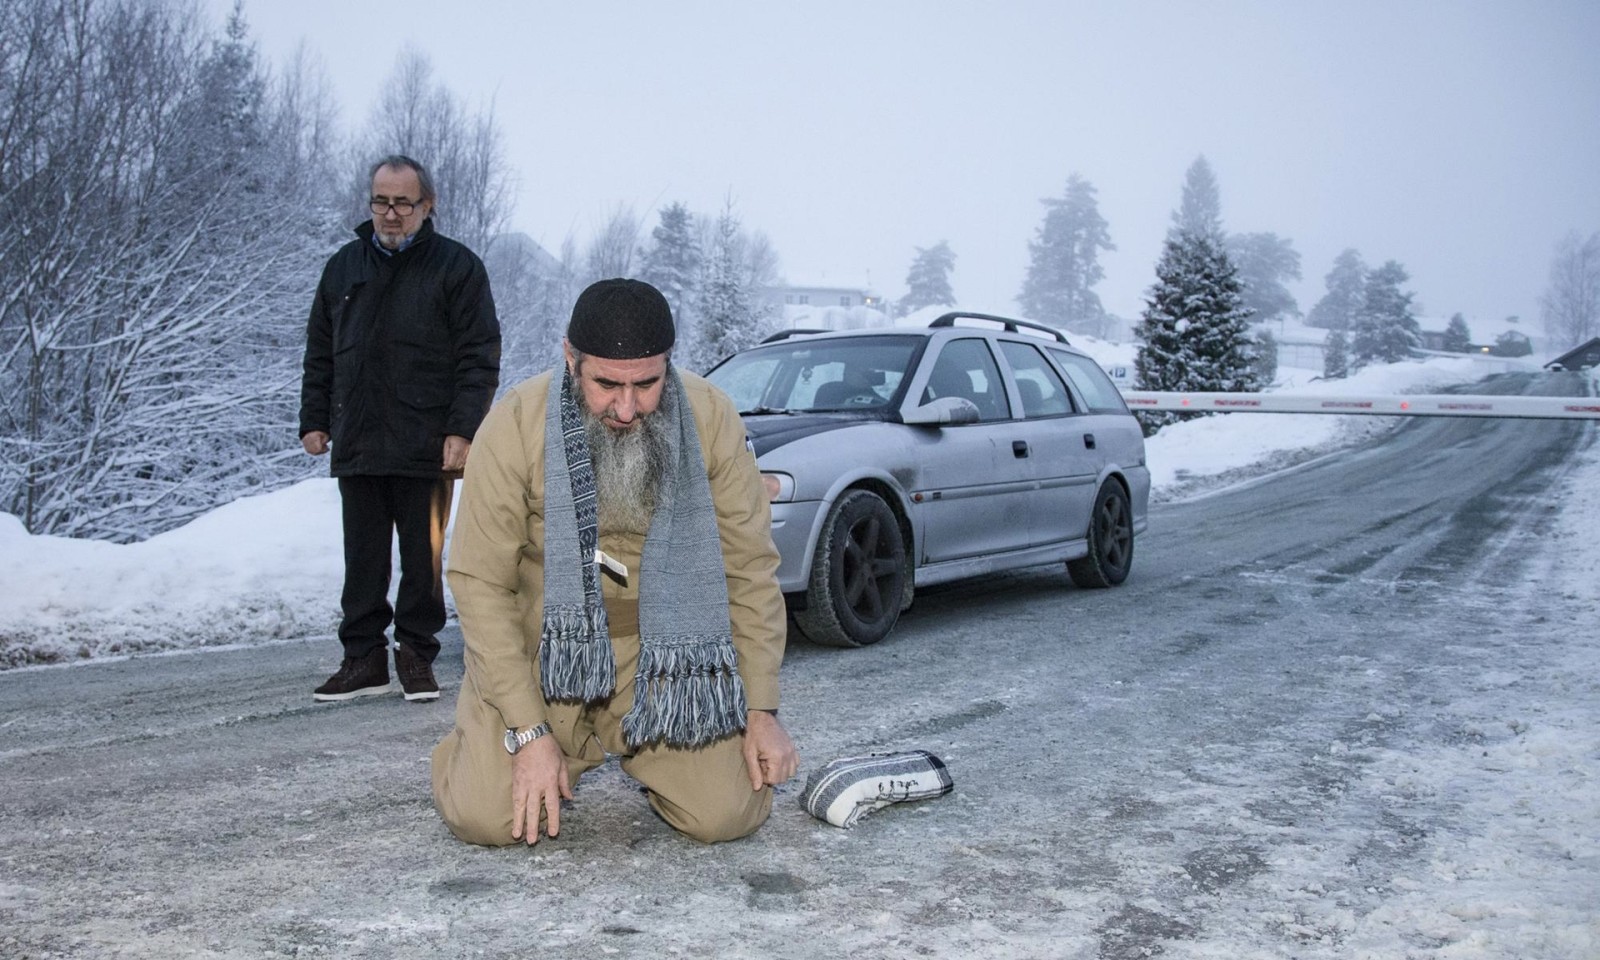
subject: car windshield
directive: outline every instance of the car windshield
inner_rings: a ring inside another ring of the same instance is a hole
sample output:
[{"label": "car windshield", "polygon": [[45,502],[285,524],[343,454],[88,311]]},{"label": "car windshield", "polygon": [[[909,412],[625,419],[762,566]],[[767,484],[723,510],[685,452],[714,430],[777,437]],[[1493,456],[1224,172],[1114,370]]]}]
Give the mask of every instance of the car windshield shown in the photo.
[{"label": "car windshield", "polygon": [[823,340],[800,337],[750,349],[732,356],[707,374],[709,380],[731,396],[741,412],[837,410],[869,411],[883,408],[896,393],[923,339],[906,336],[875,337],[853,337]]}]

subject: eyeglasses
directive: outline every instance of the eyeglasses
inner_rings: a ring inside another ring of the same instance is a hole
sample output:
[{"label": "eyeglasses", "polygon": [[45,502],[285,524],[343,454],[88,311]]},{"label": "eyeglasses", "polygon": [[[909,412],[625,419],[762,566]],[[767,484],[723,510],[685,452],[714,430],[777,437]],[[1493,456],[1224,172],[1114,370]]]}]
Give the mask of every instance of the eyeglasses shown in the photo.
[{"label": "eyeglasses", "polygon": [[392,210],[401,217],[408,217],[415,211],[416,203],[409,201],[401,201],[391,202],[372,198],[369,202],[369,209],[376,215],[385,215],[388,210]]}]

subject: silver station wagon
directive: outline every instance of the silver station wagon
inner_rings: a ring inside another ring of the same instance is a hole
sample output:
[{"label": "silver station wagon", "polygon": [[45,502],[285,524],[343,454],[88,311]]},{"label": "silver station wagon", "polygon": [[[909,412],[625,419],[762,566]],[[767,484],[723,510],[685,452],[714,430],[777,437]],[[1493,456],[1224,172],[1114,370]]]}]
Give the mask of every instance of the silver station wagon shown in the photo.
[{"label": "silver station wagon", "polygon": [[923,328],[884,328],[850,331],[786,331],[722,361],[707,376],[737,403],[771,498],[774,538],[781,555],[779,580],[797,627],[814,642],[839,646],[870,645],[887,635],[912,600],[915,587],[1030,566],[1064,562],[1072,582],[1084,588],[1119,585],[1130,572],[1135,536],[1146,528],[1150,481],[1140,427],[1100,365],[1051,327],[987,314],[948,313]]}]

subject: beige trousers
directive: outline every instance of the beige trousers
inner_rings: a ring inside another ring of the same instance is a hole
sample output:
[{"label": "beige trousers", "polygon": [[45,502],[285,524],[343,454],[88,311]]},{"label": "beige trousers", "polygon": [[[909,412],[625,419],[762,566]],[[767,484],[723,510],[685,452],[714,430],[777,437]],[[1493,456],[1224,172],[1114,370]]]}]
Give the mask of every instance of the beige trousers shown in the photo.
[{"label": "beige trousers", "polygon": [[[632,705],[632,688],[639,646],[636,619],[617,624],[617,610],[607,603],[613,618],[613,648],[617,656],[618,693],[599,705],[552,704],[547,711],[552,733],[565,755],[573,788],[582,774],[603,763],[607,754],[620,755],[622,769],[647,789],[650,805],[671,827],[692,838],[707,843],[736,839],[753,833],[771,814],[772,788],[752,791],[742,751],[743,737],[736,734],[695,750],[655,746],[632,752],[624,742],[620,723]],[[433,795],[439,813],[455,837],[470,843],[495,846],[525,841],[512,839],[511,756],[503,747],[504,727],[499,712],[482,700],[469,670],[461,688],[455,729],[438,744],[432,755]]]}]

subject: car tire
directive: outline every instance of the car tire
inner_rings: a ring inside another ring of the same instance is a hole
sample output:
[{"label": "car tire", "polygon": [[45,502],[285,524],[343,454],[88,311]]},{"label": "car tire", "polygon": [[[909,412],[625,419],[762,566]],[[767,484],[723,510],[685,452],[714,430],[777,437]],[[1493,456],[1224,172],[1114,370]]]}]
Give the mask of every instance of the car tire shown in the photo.
[{"label": "car tire", "polygon": [[1088,555],[1066,563],[1072,583],[1082,588],[1103,588],[1118,585],[1125,580],[1131,568],[1134,548],[1133,522],[1129,498],[1120,483],[1114,480],[1106,480],[1097,492],[1087,534]]},{"label": "car tire", "polygon": [[891,632],[901,612],[909,576],[905,548],[897,518],[886,502],[874,492],[859,490],[846,493],[831,507],[819,536],[812,567],[805,609],[794,611],[795,622],[811,641],[830,646],[855,647],[876,643]]}]

